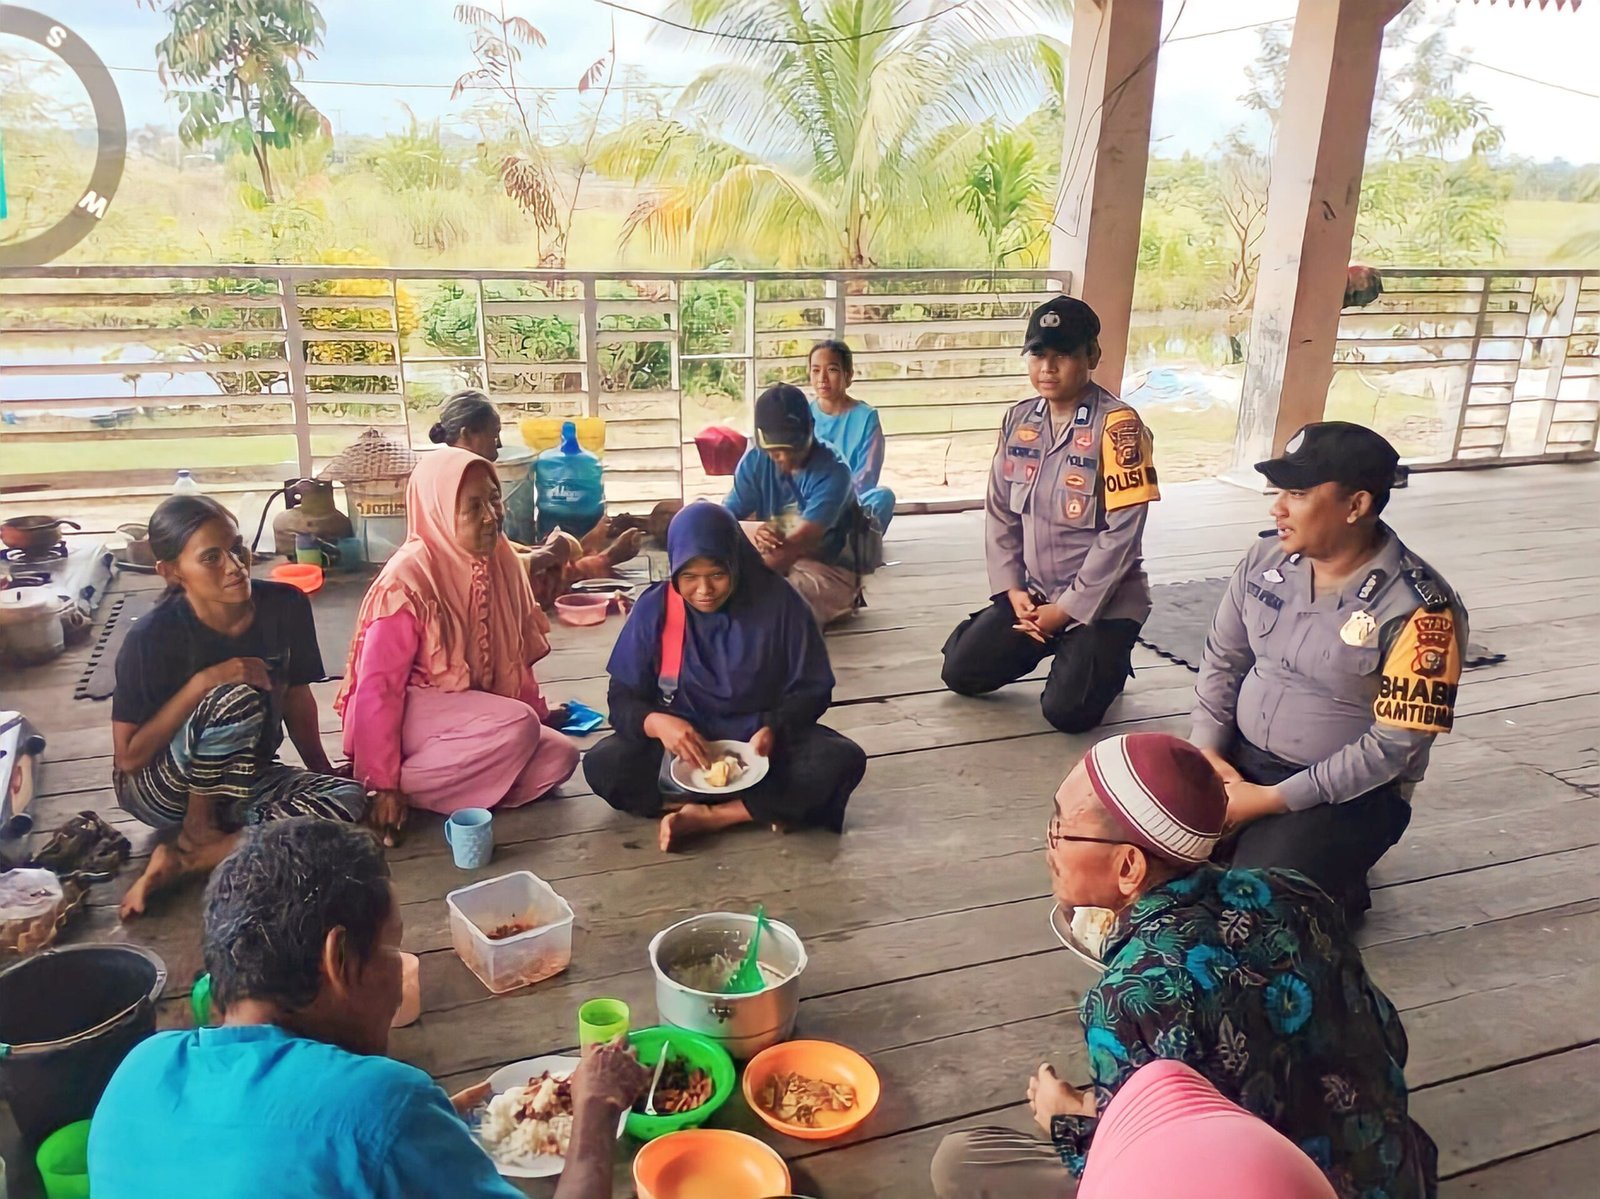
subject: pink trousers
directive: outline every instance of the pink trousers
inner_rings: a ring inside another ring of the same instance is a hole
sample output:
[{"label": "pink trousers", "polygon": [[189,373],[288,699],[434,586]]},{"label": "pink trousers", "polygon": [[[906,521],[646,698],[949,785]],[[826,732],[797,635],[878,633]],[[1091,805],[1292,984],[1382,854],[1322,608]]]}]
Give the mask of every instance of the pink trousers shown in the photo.
[{"label": "pink trousers", "polygon": [[519,700],[479,691],[446,693],[430,688],[410,687],[407,691],[402,733],[400,788],[413,806],[443,814],[469,807],[514,807],[536,800],[570,777],[578,766],[579,752],[574,741],[542,724],[534,710]]}]

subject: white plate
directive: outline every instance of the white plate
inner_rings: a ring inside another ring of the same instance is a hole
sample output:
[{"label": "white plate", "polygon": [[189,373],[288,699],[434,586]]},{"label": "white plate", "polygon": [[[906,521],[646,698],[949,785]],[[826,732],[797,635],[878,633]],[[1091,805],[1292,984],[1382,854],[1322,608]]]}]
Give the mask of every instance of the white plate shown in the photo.
[{"label": "white plate", "polygon": [[570,589],[575,592],[588,593],[629,592],[641,584],[618,578],[597,578],[575,582]]},{"label": "white plate", "polygon": [[1072,930],[1071,923],[1071,911],[1058,902],[1052,906],[1049,919],[1051,930],[1062,945],[1087,965],[1098,971],[1104,971],[1105,963],[1078,940]]},{"label": "white plate", "polygon": [[706,780],[705,771],[680,759],[673,759],[670,771],[672,780],[685,790],[706,795],[721,796],[743,791],[754,785],[767,775],[770,760],[756,753],[748,742],[732,740],[707,741],[707,747],[714,761],[727,753],[733,753],[743,761],[745,768],[741,775],[726,787],[713,787]]},{"label": "white plate", "polygon": [[[548,1055],[505,1065],[494,1072],[488,1080],[494,1095],[502,1094],[514,1087],[525,1086],[531,1078],[536,1078],[547,1072],[556,1076],[570,1076],[581,1064],[578,1056]],[[560,1155],[545,1154],[513,1161],[502,1159],[484,1145],[486,1151],[502,1176],[517,1178],[542,1178],[561,1175],[566,1160]],[[623,1136],[627,1117],[627,1109],[619,1115],[617,1134],[619,1139]],[[474,1138],[478,1137],[478,1121],[473,1124]]]}]

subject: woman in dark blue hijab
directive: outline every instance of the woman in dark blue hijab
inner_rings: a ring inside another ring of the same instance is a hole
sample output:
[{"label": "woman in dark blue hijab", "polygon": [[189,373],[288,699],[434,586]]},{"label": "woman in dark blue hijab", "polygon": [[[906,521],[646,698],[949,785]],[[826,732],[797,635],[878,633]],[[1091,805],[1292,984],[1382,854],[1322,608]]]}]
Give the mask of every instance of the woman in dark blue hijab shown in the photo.
[{"label": "woman in dark blue hijab", "polygon": [[[666,534],[672,579],[652,585],[639,599],[621,633],[608,664],[610,716],[615,732],[584,755],[584,773],[592,789],[614,807],[644,817],[661,817],[660,844],[665,852],[691,837],[738,824],[813,825],[841,831],[846,803],[865,772],[865,755],[853,741],[816,723],[830,704],[834,680],[820,631],[800,594],[766,566],[725,506],[697,501],[676,514]],[[749,742],[754,752],[771,759],[766,778],[722,801],[677,789],[666,770],[672,757],[709,767],[706,742],[725,739]],[[681,657],[674,676],[663,652],[672,607],[682,613]]]}]

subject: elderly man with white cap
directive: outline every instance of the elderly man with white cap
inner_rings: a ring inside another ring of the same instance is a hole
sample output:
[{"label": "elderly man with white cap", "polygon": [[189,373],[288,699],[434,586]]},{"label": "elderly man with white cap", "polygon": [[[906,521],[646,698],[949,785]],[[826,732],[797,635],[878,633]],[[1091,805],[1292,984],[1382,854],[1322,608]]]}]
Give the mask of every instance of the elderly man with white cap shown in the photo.
[{"label": "elderly man with white cap", "polygon": [[1368,977],[1338,907],[1304,877],[1290,872],[1223,869],[1208,862],[1224,822],[1228,802],[1221,780],[1199,749],[1169,734],[1139,733],[1102,740],[1070,773],[1055,796],[1048,832],[1048,863],[1054,895],[1067,908],[1105,908],[1115,914],[1100,950],[1106,971],[1080,1004],[1092,1085],[1074,1089],[1043,1064],[1026,1087],[1032,1116],[1051,1141],[1005,1128],[976,1129],[947,1136],[932,1161],[933,1184],[939,1199],[1059,1199],[1074,1193],[1092,1147],[1098,1115],[1139,1067],[1159,1058],[1186,1062],[1223,1094],[1293,1140],[1323,1171],[1341,1199],[1423,1199],[1437,1191],[1436,1146],[1408,1115],[1405,1079],[1406,1038],[1394,1008]]}]

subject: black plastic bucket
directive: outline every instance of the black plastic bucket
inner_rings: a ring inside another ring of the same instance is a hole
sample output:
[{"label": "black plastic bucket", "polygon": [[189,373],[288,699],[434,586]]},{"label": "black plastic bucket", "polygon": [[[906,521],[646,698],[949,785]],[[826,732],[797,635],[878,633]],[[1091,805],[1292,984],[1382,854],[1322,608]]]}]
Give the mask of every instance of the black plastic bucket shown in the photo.
[{"label": "black plastic bucket", "polygon": [[22,1137],[30,1151],[51,1133],[71,1123],[90,1118],[112,1074],[133,1047],[156,1030],[156,1001],[164,988],[167,972],[160,958],[140,946],[82,945],[48,951],[0,972],[0,1091],[9,1103]]}]

